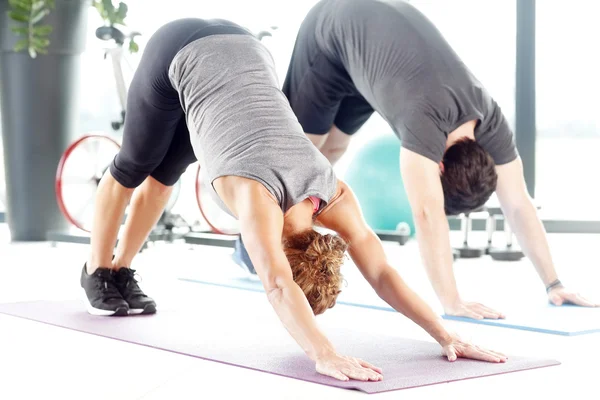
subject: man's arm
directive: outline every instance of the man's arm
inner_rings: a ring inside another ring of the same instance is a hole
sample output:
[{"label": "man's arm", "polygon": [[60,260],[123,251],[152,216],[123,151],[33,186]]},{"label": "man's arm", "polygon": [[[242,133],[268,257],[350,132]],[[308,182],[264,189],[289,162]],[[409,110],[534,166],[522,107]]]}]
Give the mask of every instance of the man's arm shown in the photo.
[{"label": "man's arm", "polygon": [[478,303],[470,303],[462,301],[459,295],[453,269],[453,259],[449,236],[449,225],[444,209],[444,198],[441,183],[439,165],[429,159],[402,147],[400,165],[404,185],[412,211],[416,229],[416,234],[422,259],[431,283],[447,314],[468,317],[477,319],[488,318],[503,318],[502,314]]},{"label": "man's arm", "polygon": [[380,380],[379,370],[362,361],[338,355],[331,343],[317,325],[316,320],[306,297],[298,285],[294,282],[290,266],[283,251],[281,243],[283,223],[283,215],[280,209],[259,184],[244,185],[236,191],[235,209],[239,218],[241,233],[251,260],[262,282],[270,302],[281,321],[289,333],[316,364],[318,372],[339,379]]},{"label": "man's arm", "polygon": [[452,362],[458,357],[478,359],[493,362],[502,362],[507,359],[504,355],[477,347],[461,340],[458,336],[449,333],[442,324],[441,319],[403,280],[395,269],[389,265],[381,241],[365,222],[359,205],[351,190],[345,188],[342,198],[318,217],[317,223],[340,234],[349,244],[349,254],[360,271],[379,296],[397,311],[403,314],[419,325],[435,339],[443,348],[444,353]]},{"label": "man's arm", "polygon": [[[511,162],[497,167],[498,179],[496,193],[504,214],[525,254],[532,262],[545,287],[557,283],[558,277],[551,255],[545,230],[539,217],[535,206],[527,191],[523,173],[522,159],[518,158]],[[549,295],[550,299],[556,306],[568,302],[584,306],[594,306],[594,304],[576,293],[565,289],[560,283],[551,289]]]}]

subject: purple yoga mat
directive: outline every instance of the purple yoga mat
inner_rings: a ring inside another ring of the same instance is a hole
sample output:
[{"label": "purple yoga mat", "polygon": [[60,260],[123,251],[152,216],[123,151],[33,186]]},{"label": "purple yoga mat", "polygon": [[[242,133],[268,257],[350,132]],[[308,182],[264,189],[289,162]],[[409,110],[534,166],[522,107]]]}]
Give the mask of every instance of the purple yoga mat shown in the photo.
[{"label": "purple yoga mat", "polygon": [[225,304],[213,308],[209,302],[196,303],[195,309],[161,310],[154,316],[110,317],[98,317],[87,314],[81,301],[40,301],[18,303],[0,304],[0,313],[11,315],[79,331],[200,358],[336,387],[359,390],[368,393],[375,393],[505,373],[555,365],[559,365],[557,361],[512,357],[504,364],[494,364],[460,359],[453,363],[446,361],[441,355],[439,346],[434,343],[404,339],[390,334],[371,335],[349,330],[330,327],[324,330],[341,353],[362,358],[382,368],[384,372],[384,380],[380,382],[339,381],[317,374],[313,363],[302,352],[279,323],[275,315],[266,308],[249,305],[241,302],[233,306]]}]

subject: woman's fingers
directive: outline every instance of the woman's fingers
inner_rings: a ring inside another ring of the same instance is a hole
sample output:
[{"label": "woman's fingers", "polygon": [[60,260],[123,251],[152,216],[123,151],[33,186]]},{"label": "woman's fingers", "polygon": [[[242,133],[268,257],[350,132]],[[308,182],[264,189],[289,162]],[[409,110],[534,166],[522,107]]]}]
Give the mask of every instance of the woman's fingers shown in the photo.
[{"label": "woman's fingers", "polygon": [[382,369],[371,364],[363,360],[359,359],[357,359],[358,363],[363,367],[368,368],[380,374],[382,374]]}]

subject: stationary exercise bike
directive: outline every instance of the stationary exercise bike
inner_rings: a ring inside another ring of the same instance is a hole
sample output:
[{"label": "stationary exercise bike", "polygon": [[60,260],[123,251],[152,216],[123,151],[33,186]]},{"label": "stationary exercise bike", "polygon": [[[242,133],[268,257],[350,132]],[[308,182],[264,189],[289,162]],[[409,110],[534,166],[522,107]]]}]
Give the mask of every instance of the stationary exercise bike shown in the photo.
[{"label": "stationary exercise bike", "polygon": [[[87,133],[75,141],[65,150],[59,162],[56,175],[55,188],[58,204],[62,213],[69,223],[80,230],[89,233],[93,220],[95,196],[100,181],[120,148],[119,142],[114,135],[108,135],[101,133]],[[110,123],[113,131],[117,132],[124,126],[128,86],[125,81],[124,72],[126,66],[130,73],[133,69],[126,55],[125,44],[140,34],[134,31],[127,34],[115,27],[104,26],[96,29],[96,35],[100,40],[114,42],[114,46],[106,47],[105,52],[105,59],[110,59],[121,109],[120,119]],[[181,188],[181,180],[175,184],[172,194],[156,227],[150,236],[150,240],[165,240],[170,241],[176,238],[174,231],[180,227],[187,232],[191,229],[187,223],[182,217],[171,212],[177,201]]]}]

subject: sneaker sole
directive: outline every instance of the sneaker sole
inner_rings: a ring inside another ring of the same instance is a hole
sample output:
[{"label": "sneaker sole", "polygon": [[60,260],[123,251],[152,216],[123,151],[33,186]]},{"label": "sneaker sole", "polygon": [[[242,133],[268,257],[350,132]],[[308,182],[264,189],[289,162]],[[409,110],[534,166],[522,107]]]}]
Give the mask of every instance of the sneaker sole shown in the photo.
[{"label": "sneaker sole", "polygon": [[129,309],[128,314],[131,315],[144,315],[155,314],[156,312],[156,306],[152,304],[149,304],[144,307],[144,309]]},{"label": "sneaker sole", "polygon": [[240,267],[244,270],[244,272],[248,274],[250,280],[255,280],[259,281],[260,279],[257,275],[256,273],[253,273],[244,261],[237,257],[236,257],[234,253],[231,257],[234,262]]},{"label": "sneaker sole", "polygon": [[87,310],[89,314],[97,316],[128,316],[128,307],[120,307],[115,310],[109,310],[99,309],[92,306],[84,290],[82,288],[83,296],[83,300]]}]

